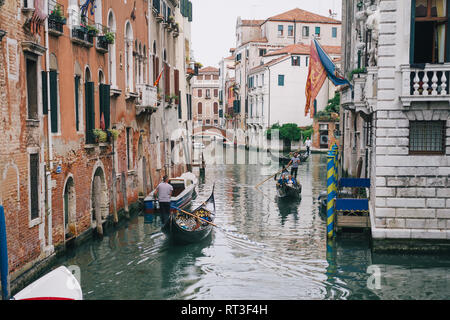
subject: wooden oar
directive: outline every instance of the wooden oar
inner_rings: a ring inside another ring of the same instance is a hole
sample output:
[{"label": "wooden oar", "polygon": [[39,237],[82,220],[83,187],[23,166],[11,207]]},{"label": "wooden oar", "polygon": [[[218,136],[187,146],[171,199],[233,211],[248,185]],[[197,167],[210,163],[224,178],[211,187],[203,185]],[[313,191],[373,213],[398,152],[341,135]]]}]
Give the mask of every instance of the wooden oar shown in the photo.
[{"label": "wooden oar", "polygon": [[258,187],[267,181],[274,177],[280,173],[285,169],[288,169],[290,166],[286,167],[284,167],[279,171],[273,175],[268,178],[257,185],[254,187],[258,189]]},{"label": "wooden oar", "polygon": [[199,217],[193,214],[179,208],[175,208],[181,212],[191,216],[200,220],[216,227],[220,229],[220,227],[213,223]]}]

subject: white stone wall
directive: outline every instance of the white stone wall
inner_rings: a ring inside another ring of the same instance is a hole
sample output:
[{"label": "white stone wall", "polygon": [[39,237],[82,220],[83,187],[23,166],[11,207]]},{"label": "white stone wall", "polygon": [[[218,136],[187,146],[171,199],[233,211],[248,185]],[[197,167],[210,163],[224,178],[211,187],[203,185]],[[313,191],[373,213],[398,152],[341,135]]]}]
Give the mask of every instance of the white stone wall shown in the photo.
[{"label": "white stone wall", "polygon": [[[405,1],[381,0],[380,5],[380,28],[378,68],[378,97],[376,115],[376,147],[373,154],[374,165],[372,179],[371,208],[372,234],[374,238],[415,239],[450,239],[450,132],[449,107],[430,103],[414,104],[410,107],[404,107],[400,100],[402,78],[399,65],[409,64],[410,20],[411,2]],[[447,120],[446,155],[427,155],[423,156],[409,155],[409,120]]]}]

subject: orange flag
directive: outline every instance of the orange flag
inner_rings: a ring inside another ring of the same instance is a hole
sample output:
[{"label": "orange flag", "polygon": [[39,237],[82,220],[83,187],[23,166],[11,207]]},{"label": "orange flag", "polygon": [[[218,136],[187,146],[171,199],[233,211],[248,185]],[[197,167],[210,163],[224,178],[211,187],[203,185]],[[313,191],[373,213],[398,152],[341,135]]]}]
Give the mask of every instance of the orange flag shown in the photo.
[{"label": "orange flag", "polygon": [[164,66],[161,72],[158,77],[154,83],[154,87],[158,86],[158,84],[162,76],[164,71]]},{"label": "orange flag", "polygon": [[314,102],[323,84],[327,77],[327,73],[322,64],[316,49],[316,47],[313,42],[311,42],[309,72],[306,85],[305,92],[306,96],[305,117],[309,112],[312,119],[314,115]]}]

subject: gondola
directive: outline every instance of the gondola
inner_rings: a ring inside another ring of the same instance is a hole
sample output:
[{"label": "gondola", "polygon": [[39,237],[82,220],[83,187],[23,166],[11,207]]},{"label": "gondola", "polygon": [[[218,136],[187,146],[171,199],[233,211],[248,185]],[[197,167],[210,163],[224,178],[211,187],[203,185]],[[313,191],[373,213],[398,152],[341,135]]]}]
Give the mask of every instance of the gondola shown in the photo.
[{"label": "gondola", "polygon": [[213,227],[212,223],[214,223],[215,215],[214,186],[210,197],[199,207],[190,213],[210,222],[211,223],[204,222],[178,210],[172,206],[170,217],[166,223],[162,227],[162,231],[169,237],[176,242],[183,243],[193,243],[198,242],[206,238],[210,233]]},{"label": "gondola", "polygon": [[278,185],[278,183],[276,187],[277,189],[277,194],[279,198],[293,197],[297,197],[297,198],[301,196],[302,186],[299,182],[296,186],[288,184]]},{"label": "gondola", "polygon": [[[291,157],[283,155],[280,155],[278,158],[279,163],[283,165],[287,165],[291,160]],[[309,153],[307,152],[301,152],[300,151],[299,156],[301,163],[305,162],[309,157]],[[272,153],[272,157],[275,158],[275,157]]]}]

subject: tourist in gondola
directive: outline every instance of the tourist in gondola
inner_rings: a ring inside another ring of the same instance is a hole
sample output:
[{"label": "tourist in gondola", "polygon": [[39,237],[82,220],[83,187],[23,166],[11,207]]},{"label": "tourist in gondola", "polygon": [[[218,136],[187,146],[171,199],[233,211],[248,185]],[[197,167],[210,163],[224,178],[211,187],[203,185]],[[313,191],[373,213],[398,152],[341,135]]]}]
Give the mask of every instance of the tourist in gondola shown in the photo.
[{"label": "tourist in gondola", "polygon": [[283,173],[282,173],[279,180],[277,181],[277,185],[281,186],[287,183],[288,180],[287,179],[285,174]]},{"label": "tourist in gondola", "polygon": [[288,167],[292,164],[291,175],[295,177],[296,180],[297,176],[298,168],[299,166],[301,161],[299,157],[298,153],[295,153],[291,160],[290,161],[288,165]]},{"label": "tourist in gondola", "polygon": [[297,184],[297,180],[292,177],[292,175],[289,175],[287,182],[287,184],[293,184],[291,185],[296,186]]},{"label": "tourist in gondola", "polygon": [[160,212],[161,220],[163,225],[166,223],[170,216],[170,208],[171,198],[173,190],[173,186],[168,183],[169,178],[166,174],[163,178],[163,182],[160,183],[157,187],[154,194],[155,199],[158,198],[160,208]]}]

